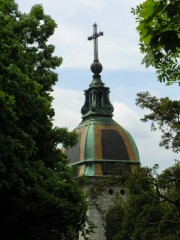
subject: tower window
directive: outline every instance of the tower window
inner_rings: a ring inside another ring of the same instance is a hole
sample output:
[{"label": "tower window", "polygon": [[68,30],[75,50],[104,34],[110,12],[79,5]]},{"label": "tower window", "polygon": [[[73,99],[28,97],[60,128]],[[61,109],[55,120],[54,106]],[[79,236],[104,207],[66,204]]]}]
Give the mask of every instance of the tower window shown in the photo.
[{"label": "tower window", "polygon": [[103,107],[103,103],[104,105],[103,100],[103,94],[100,90],[99,95],[99,106],[100,108]]},{"label": "tower window", "polygon": [[110,194],[108,195],[113,195],[114,194],[114,190],[113,189],[109,189],[108,193]]},{"label": "tower window", "polygon": [[96,91],[91,91],[89,95],[89,106],[92,107],[92,104],[96,104]]},{"label": "tower window", "polygon": [[125,189],[121,189],[120,191],[121,195],[125,195],[126,192]]},{"label": "tower window", "polygon": [[93,92],[90,92],[89,101],[90,107],[91,107],[93,100]]}]

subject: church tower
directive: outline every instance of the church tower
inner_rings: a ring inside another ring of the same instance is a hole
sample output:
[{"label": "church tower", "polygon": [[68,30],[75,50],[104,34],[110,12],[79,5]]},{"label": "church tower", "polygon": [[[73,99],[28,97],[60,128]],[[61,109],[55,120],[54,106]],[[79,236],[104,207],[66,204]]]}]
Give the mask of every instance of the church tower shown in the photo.
[{"label": "church tower", "polygon": [[[139,154],[135,143],[131,135],[121,126],[113,120],[113,111],[114,109],[110,101],[109,96],[110,91],[101,80],[102,65],[99,61],[98,54],[98,37],[103,36],[102,32],[97,33],[97,25],[93,24],[93,35],[87,38],[94,41],[94,60],[90,67],[93,74],[93,78],[87,90],[85,90],[85,102],[81,109],[82,117],[82,121],[75,130],[78,135],[78,142],[75,147],[68,149],[64,149],[65,154],[67,155],[71,165],[76,167],[78,170],[78,177],[85,175],[88,179],[88,183],[85,190],[86,191],[97,181],[106,176],[115,169],[117,163],[123,163],[127,170],[131,172],[136,165],[139,164]],[[90,237],[91,240],[105,240],[105,230],[103,221],[95,206],[90,201],[88,214],[90,219],[94,222],[97,227],[94,232]],[[107,196],[99,200],[101,205],[106,211],[112,201],[113,196],[112,192],[107,194]],[[122,193],[121,188],[115,190]]]}]

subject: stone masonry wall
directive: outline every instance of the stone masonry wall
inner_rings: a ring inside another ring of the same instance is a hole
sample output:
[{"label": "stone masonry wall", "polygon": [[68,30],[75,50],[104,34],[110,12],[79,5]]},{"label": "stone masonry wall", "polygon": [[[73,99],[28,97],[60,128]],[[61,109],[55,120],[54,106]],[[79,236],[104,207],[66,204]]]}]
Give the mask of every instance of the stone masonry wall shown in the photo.
[{"label": "stone masonry wall", "polygon": [[[91,233],[90,237],[89,235],[89,240],[107,240],[105,234],[105,221],[103,218],[104,215],[100,213],[100,212],[92,201],[87,198],[88,202],[88,213],[87,213],[91,221],[95,224],[96,228],[94,229],[94,233]],[[100,206],[103,212],[106,213],[108,210],[113,204],[113,200],[118,196],[119,196],[124,199],[125,199],[126,196],[125,191],[122,187],[114,187],[112,188],[107,190],[102,196],[98,198],[98,206]],[[89,189],[93,186],[93,182],[92,184],[87,184],[89,185],[84,188],[84,191],[88,194]],[[85,239],[80,236],[79,235],[79,240],[83,240]]]}]

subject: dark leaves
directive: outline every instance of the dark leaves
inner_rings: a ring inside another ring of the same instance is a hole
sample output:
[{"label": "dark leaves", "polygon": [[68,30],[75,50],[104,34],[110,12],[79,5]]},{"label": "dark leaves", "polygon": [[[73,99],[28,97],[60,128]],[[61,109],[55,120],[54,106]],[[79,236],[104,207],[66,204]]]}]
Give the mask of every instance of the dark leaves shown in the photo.
[{"label": "dark leaves", "polygon": [[180,42],[180,3],[178,0],[164,1],[159,0],[157,1],[151,0],[147,0],[135,8],[132,12],[136,17],[136,21],[138,22],[137,30],[139,34],[140,46],[140,50],[145,56],[142,62],[147,67],[152,66],[156,69],[158,76],[158,80],[161,82],[166,82],[166,84],[179,83],[180,76],[179,73]]},{"label": "dark leaves", "polygon": [[50,94],[56,81],[57,83],[58,75],[53,71],[61,64],[62,59],[54,55],[55,46],[47,44],[49,37],[53,34],[56,24],[52,18],[44,13],[43,7],[39,5],[34,6],[29,14],[21,14],[13,0],[0,0],[0,19],[1,23],[0,38],[0,140],[0,213],[1,217],[0,222],[0,239],[5,240],[19,239],[20,240],[35,240],[46,239],[50,240],[73,239],[73,235],[79,231],[85,232],[85,222],[88,221],[86,214],[87,207],[84,195],[76,183],[73,179],[73,175],[66,158],[58,148],[58,144],[63,144],[65,147],[72,146],[76,143],[77,137],[75,133],[69,131],[65,128],[59,128],[53,127],[54,110],[52,107],[52,98]]},{"label": "dark leaves", "polygon": [[180,101],[176,100],[170,100],[168,97],[164,98],[157,99],[156,97],[152,96],[147,92],[143,92],[145,93],[138,93],[137,95],[136,104],[143,109],[147,109],[150,111],[149,114],[146,114],[143,119],[140,119],[145,122],[150,121],[151,121],[152,125],[152,130],[156,130],[158,128],[162,131],[160,146],[164,146],[167,149],[171,148],[175,152],[179,152],[180,150],[180,137],[179,139],[180,131]]}]

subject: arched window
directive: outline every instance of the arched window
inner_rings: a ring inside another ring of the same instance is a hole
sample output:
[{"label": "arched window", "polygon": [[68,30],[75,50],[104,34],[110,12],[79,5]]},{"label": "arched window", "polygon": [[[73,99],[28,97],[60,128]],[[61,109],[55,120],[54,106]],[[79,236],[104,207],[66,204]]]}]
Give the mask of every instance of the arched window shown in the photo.
[{"label": "arched window", "polygon": [[90,92],[89,99],[89,107],[91,107],[93,100],[93,92]]},{"label": "arched window", "polygon": [[100,108],[103,107],[103,103],[104,105],[103,100],[103,94],[101,90],[99,93],[99,94],[98,98],[99,96],[98,103],[99,101],[99,106]]}]

